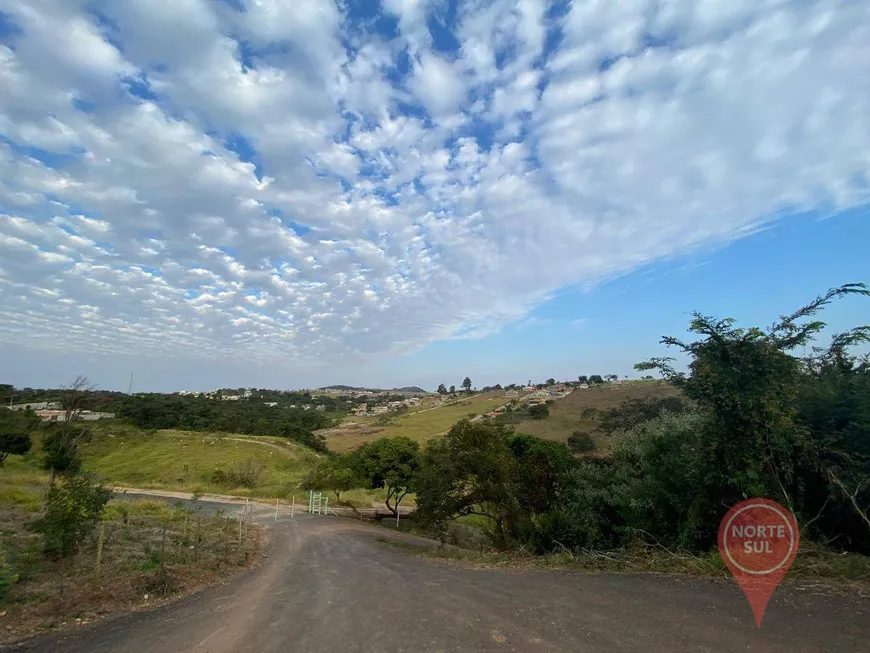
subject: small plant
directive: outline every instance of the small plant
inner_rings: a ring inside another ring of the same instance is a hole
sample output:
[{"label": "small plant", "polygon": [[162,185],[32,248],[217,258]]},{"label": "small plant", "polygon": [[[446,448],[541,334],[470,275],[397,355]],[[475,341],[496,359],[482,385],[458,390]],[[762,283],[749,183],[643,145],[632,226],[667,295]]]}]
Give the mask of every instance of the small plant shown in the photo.
[{"label": "small plant", "polygon": [[60,558],[67,557],[75,553],[82,542],[93,530],[111,496],[111,491],[99,484],[92,483],[88,476],[77,476],[68,479],[62,483],[51,487],[45,495],[45,515],[36,524],[36,530],[44,535],[44,551],[49,557]]}]

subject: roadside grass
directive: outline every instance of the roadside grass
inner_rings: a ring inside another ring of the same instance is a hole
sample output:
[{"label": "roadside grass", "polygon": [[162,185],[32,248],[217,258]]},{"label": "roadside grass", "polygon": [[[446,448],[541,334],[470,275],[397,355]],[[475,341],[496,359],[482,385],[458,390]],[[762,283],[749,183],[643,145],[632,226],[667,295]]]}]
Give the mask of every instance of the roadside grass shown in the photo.
[{"label": "roadside grass", "polygon": [[[647,543],[639,542],[622,549],[611,551],[568,550],[564,549],[545,555],[538,555],[525,551],[498,551],[486,548],[470,549],[451,545],[435,548],[430,548],[384,538],[378,540],[409,553],[431,559],[479,568],[552,569],[586,572],[661,573],[728,579],[730,575],[716,549],[700,554],[678,551],[673,552]],[[815,581],[820,588],[826,587],[870,598],[870,557],[852,553],[837,553],[813,543],[805,543],[787,574],[787,581],[801,581],[804,585]]]},{"label": "roadside grass", "polygon": [[[42,554],[42,537],[32,531],[33,523],[39,515],[5,503],[0,508],[0,608],[6,628],[0,631],[0,643],[9,643],[52,629],[85,625],[103,615],[142,608],[207,587],[259,559],[258,553],[264,541],[263,532],[256,527],[243,528],[240,541],[238,522],[203,510],[173,508],[162,502],[149,501],[111,503],[106,507],[102,524],[70,559],[52,560]],[[102,545],[97,566],[100,530],[102,534]]]},{"label": "roadside grass", "polygon": [[597,431],[597,418],[591,419],[583,416],[583,411],[589,407],[601,411],[614,408],[624,401],[636,398],[661,398],[679,395],[679,390],[660,380],[598,385],[585,389],[576,388],[566,397],[555,400],[549,407],[549,417],[545,419],[528,419],[515,425],[516,432],[529,434],[545,439],[566,442],[573,431],[584,431],[589,433],[596,445],[595,453],[602,455],[609,454],[612,440]]},{"label": "roadside grass", "polygon": [[[204,433],[188,433],[176,431],[139,432],[127,430],[123,435],[103,433],[83,447],[84,470],[93,473],[107,484],[152,489],[167,489],[237,495],[247,497],[272,497],[287,498],[300,492],[299,483],[321,458],[318,454],[298,445],[288,445],[277,438]],[[263,465],[254,487],[242,487],[223,480],[214,471],[228,472],[236,464],[249,464]]]},{"label": "roadside grass", "polygon": [[320,431],[326,438],[327,445],[332,451],[341,452],[353,449],[364,443],[383,437],[405,436],[423,444],[432,438],[443,434],[460,419],[485,413],[508,402],[502,393],[488,393],[459,399],[455,403],[430,409],[423,409],[401,416],[391,418],[389,424],[375,429],[376,418],[354,418],[341,427]]}]

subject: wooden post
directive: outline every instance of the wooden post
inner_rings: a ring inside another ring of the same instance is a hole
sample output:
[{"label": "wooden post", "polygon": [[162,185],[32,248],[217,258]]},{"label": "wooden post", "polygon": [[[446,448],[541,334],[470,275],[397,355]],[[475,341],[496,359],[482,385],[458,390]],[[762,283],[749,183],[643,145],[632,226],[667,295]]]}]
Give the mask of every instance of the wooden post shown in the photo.
[{"label": "wooden post", "polygon": [[295,495],[292,495],[291,514],[291,519],[295,518],[294,517],[295,509]]},{"label": "wooden post", "polygon": [[276,503],[275,510],[274,521],[277,522],[278,514],[279,503],[279,499],[276,498]]},{"label": "wooden post", "polygon": [[242,518],[239,518],[239,523],[238,521],[239,527],[239,534],[238,539],[240,546],[242,542],[242,530],[243,522]]},{"label": "wooden post", "polygon": [[104,530],[105,524],[101,520],[99,528],[98,540],[96,553],[95,576],[95,581],[98,585],[100,581],[100,572],[101,562],[104,540]]}]

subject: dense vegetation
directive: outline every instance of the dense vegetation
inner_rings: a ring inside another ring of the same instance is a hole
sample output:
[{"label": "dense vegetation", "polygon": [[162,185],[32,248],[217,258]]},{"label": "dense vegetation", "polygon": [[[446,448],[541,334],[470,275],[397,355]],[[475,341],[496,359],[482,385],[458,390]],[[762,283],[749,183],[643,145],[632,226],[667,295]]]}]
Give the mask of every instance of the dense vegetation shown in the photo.
[{"label": "dense vegetation", "polygon": [[206,397],[149,394],[118,397],[113,403],[117,415],[144,429],[176,429],[190,431],[213,431],[239,433],[250,435],[274,435],[288,438],[322,452],[326,451],[323,439],[314,434],[315,430],[331,426],[334,419],[326,414],[315,410],[305,410],[287,405],[268,406],[260,401],[245,400],[237,401],[220,401]]},{"label": "dense vegetation", "polygon": [[[326,462],[310,482],[339,491],[362,486],[396,485],[395,497],[406,491],[416,492],[417,517],[424,526],[443,534],[452,520],[471,514],[483,520],[493,544],[501,548],[527,547],[542,552],[560,548],[614,549],[639,538],[670,548],[703,551],[713,546],[720,519],[738,501],[757,496],[775,499],[795,511],[805,536],[839,549],[870,554],[870,363],[867,357],[850,353],[851,348],[870,340],[870,326],[834,336],[828,348],[817,348],[806,358],[792,352],[809,344],[825,323],[810,319],[835,297],[870,294],[863,284],[852,284],[833,290],[765,330],[736,328],[732,321],[695,315],[689,329],[699,337],[691,343],[664,337],[663,343],[679,348],[689,359],[689,374],[678,372],[667,357],[637,365],[639,369],[657,369],[681,391],[681,396],[632,401],[600,415],[602,431],[621,434],[609,458],[574,458],[566,445],[515,433],[504,419],[457,422],[443,439],[430,441],[424,452],[387,438]],[[362,471],[374,451],[394,451],[403,455],[381,456],[377,476]],[[571,442],[575,452],[588,448],[589,438],[579,431]]]}]

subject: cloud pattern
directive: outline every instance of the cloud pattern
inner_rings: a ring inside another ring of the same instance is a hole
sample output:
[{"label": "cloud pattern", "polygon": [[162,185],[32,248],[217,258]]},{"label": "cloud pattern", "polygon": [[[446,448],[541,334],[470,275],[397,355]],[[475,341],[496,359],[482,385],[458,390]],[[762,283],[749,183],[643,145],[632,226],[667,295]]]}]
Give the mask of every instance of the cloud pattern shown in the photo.
[{"label": "cloud pattern", "polygon": [[109,355],[185,356],[301,367],[406,353],[439,339],[479,337],[517,320],[561,288],[598,282],[650,263],[745,236],[766,223],[810,210],[832,213],[868,203],[870,173],[870,13],[864,3],[846,0],[581,0],[553,3],[536,0],[302,2],[287,0],[0,0],[0,339],[33,347]]}]

